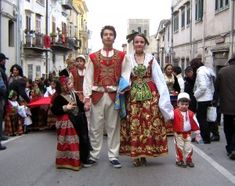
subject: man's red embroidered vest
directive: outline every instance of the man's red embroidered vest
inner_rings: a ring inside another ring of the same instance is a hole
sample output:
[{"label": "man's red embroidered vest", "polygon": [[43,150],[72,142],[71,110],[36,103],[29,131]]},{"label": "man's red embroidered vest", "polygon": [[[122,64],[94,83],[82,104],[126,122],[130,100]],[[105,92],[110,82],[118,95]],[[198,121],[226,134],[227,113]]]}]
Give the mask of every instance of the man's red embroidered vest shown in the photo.
[{"label": "man's red embroidered vest", "polygon": [[[173,130],[176,132],[185,132],[184,129],[184,121],[183,116],[178,108],[174,110],[174,117]],[[188,114],[190,122],[191,127],[191,131],[195,131],[200,129],[199,128],[196,122],[193,120],[194,114],[192,111],[188,110]]]},{"label": "man's red embroidered vest", "polygon": [[[111,57],[106,57],[102,56],[100,51],[90,54],[90,58],[93,63],[94,69],[94,86],[99,86],[104,87],[104,91],[105,90],[107,86],[118,86],[118,82],[121,75],[121,71],[123,59],[124,59],[125,53],[114,49],[114,55]],[[92,100],[93,104],[96,104],[102,97],[104,92],[99,92],[93,91],[92,96]],[[110,98],[114,101],[115,100],[116,92],[109,92],[109,94]]]}]

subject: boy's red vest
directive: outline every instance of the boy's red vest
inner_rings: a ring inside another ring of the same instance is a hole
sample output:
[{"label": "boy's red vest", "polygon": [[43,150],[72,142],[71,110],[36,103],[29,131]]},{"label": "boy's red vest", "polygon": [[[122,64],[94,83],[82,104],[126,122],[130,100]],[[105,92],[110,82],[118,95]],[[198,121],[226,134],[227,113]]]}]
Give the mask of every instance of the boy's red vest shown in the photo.
[{"label": "boy's red vest", "polygon": [[[111,57],[104,57],[102,56],[100,51],[90,54],[89,56],[93,64],[94,68],[94,81],[93,85],[96,86],[100,86],[104,88],[104,92],[100,92],[94,91],[92,93],[92,100],[93,104],[95,104],[102,98],[103,94],[106,90],[107,85],[108,86],[118,86],[118,82],[121,75],[121,71],[123,59],[124,59],[125,53],[114,49],[114,55]],[[108,92],[108,93],[110,97],[113,101],[115,100],[116,92],[117,91],[113,92]]]},{"label": "boy's red vest", "polygon": [[[182,115],[180,110],[178,108],[174,110],[174,115],[173,130],[176,132],[187,132],[185,131],[184,130],[184,122],[183,115]],[[195,131],[200,129],[199,128],[196,122],[193,120],[194,114],[191,110],[188,110],[188,114],[190,122],[191,127],[191,131]]]}]

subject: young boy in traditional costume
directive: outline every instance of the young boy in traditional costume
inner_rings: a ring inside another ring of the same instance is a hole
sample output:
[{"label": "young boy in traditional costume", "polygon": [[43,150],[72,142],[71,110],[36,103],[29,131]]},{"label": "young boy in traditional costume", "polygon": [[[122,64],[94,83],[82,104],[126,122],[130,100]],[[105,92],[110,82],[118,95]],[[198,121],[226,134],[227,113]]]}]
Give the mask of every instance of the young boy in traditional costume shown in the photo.
[{"label": "young boy in traditional costume", "polygon": [[178,95],[177,102],[177,107],[174,111],[173,129],[174,133],[174,141],[176,153],[176,165],[180,167],[184,167],[184,168],[188,166],[192,168],[194,164],[192,160],[193,148],[191,142],[191,136],[192,132],[195,132],[196,136],[196,141],[200,142],[200,131],[198,122],[195,115],[192,111],[188,109],[190,101],[190,98],[188,93],[183,92]]}]

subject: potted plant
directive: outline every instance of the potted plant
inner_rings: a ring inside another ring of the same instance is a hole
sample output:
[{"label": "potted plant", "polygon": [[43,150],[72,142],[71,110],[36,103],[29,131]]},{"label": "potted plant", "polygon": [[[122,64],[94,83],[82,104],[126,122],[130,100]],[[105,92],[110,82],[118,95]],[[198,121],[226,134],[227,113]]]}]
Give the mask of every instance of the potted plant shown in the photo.
[{"label": "potted plant", "polygon": [[52,43],[55,43],[55,39],[57,36],[58,35],[54,32],[52,32],[51,31],[50,36],[52,40]]}]

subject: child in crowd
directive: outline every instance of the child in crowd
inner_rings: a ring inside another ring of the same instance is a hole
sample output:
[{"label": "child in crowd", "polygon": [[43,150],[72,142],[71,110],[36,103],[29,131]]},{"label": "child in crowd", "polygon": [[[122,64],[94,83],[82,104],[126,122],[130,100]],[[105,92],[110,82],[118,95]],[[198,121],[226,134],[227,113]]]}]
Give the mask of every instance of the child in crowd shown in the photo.
[{"label": "child in crowd", "polygon": [[23,134],[23,120],[19,113],[20,106],[17,100],[18,98],[17,92],[13,90],[12,89],[9,93],[8,97],[8,101],[6,109],[5,122],[5,134],[9,136],[14,136]]},{"label": "child in crowd", "polygon": [[27,95],[30,99],[31,101],[32,97],[32,89],[33,83],[31,79],[26,79],[26,86],[25,91]]},{"label": "child in crowd", "polygon": [[[47,126],[51,129],[53,129],[55,127],[56,119],[55,115],[51,112],[51,108],[49,107],[51,107],[49,104],[48,106],[44,106],[44,107],[47,111],[47,116],[46,120]],[[51,80],[50,83],[50,87],[49,85],[46,89],[46,92],[44,93],[44,97],[51,97],[55,94],[56,90],[56,87],[58,87],[59,82],[54,79],[55,80]]]},{"label": "child in crowd", "polygon": [[56,91],[55,87],[56,89],[56,80],[52,80],[51,82],[50,80],[50,86],[46,87],[46,92],[44,93],[44,97],[49,97],[53,96],[53,95]]},{"label": "child in crowd", "polygon": [[[177,107],[174,111],[173,132],[174,130],[174,139],[176,154],[176,165],[180,167],[184,167],[184,168],[188,166],[192,168],[194,164],[192,160],[193,148],[191,142],[191,137],[192,131],[194,131],[196,135],[196,141],[199,142],[201,141],[199,125],[195,115],[192,111],[188,109],[190,101],[190,98],[188,93],[183,92],[178,95],[177,102]],[[184,159],[185,157],[185,161],[184,163]]]}]

